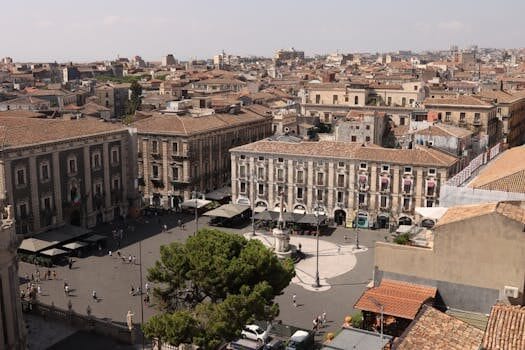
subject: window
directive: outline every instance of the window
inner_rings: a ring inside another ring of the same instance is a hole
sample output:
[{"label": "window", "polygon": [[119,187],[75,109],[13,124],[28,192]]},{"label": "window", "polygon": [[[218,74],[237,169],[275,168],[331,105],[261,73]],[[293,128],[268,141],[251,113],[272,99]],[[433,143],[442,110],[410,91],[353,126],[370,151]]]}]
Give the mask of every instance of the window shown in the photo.
[{"label": "window", "polygon": [[481,120],[480,113],[475,113],[474,116],[474,124],[480,124],[481,122]]},{"label": "window", "polygon": [[243,160],[247,159],[246,158],[246,156],[244,155],[240,155],[240,159]]},{"label": "window", "polygon": [[408,166],[404,167],[404,173],[409,174],[413,173],[412,172],[412,167]]},{"label": "window", "polygon": [[414,103],[414,99],[410,99],[409,102],[410,105],[413,105]]},{"label": "window", "polygon": [[297,173],[297,178],[296,182],[299,183],[303,183],[304,181],[304,172],[302,170],[298,170]]},{"label": "window", "polygon": [[120,180],[119,178],[115,178],[113,179],[112,188],[114,190],[118,190],[120,187]]},{"label": "window", "polygon": [[344,168],[345,167],[345,163],[343,162],[338,162],[338,167],[340,168]]},{"label": "window", "polygon": [[332,102],[333,104],[337,104],[338,102],[338,95],[333,95],[333,100]]},{"label": "window", "polygon": [[244,165],[240,165],[239,168],[239,177],[244,178],[246,175],[246,167]]},{"label": "window", "polygon": [[40,178],[42,182],[48,181],[50,177],[49,172],[49,163],[47,162],[42,162],[40,168]]},{"label": "window", "polygon": [[324,173],[320,172],[318,172],[317,175],[317,185],[322,186],[324,185]]},{"label": "window", "polygon": [[388,204],[388,197],[386,196],[380,196],[380,207],[383,208],[387,208]]},{"label": "window", "polygon": [[245,194],[246,192],[246,183],[244,182],[240,182],[240,193]]},{"label": "window", "polygon": [[382,171],[384,172],[388,172],[389,170],[389,165],[382,165]]},{"label": "window", "polygon": [[173,154],[177,154],[178,152],[178,144],[177,142],[173,142],[172,145],[172,152]]},{"label": "window", "polygon": [[356,142],[357,140],[355,135],[351,136],[351,142]]},{"label": "window", "polygon": [[114,165],[119,164],[119,151],[117,147],[113,147],[111,151],[111,163]]},{"label": "window", "polygon": [[277,181],[283,181],[284,179],[284,170],[282,169],[277,169]]},{"label": "window", "polygon": [[318,93],[315,97],[315,104],[320,104],[320,96]]},{"label": "window", "polygon": [[405,119],[407,118],[403,117],[400,117],[400,126],[404,126],[405,124]]},{"label": "window", "polygon": [[461,112],[460,115],[459,123],[460,122],[465,122],[465,116],[466,116],[465,112]]},{"label": "window", "polygon": [[260,161],[264,161],[264,157],[263,156],[259,156],[258,159]]},{"label": "window", "polygon": [[412,189],[412,180],[408,179],[404,179],[403,184],[403,192],[406,193],[410,193]]},{"label": "window", "polygon": [[366,203],[366,195],[363,193],[359,193],[358,196],[358,204],[361,205],[365,205]]},{"label": "window", "polygon": [[358,125],[356,125],[355,129],[358,130],[360,129],[360,126]]},{"label": "window", "polygon": [[354,104],[357,105],[359,104],[359,98],[360,97],[356,96],[354,98]]},{"label": "window", "polygon": [[366,142],[370,142],[370,137],[368,136],[366,136],[365,139]]},{"label": "window", "polygon": [[381,182],[380,187],[381,191],[387,191],[389,188],[390,181],[388,177],[384,176],[382,177],[381,178]]},{"label": "window", "polygon": [[345,102],[349,102],[349,97],[347,96],[345,96]]},{"label": "window", "polygon": [[365,163],[360,163],[360,169],[365,170],[367,169],[367,164]]},{"label": "window", "polygon": [[339,187],[344,187],[345,185],[345,178],[344,174],[338,174],[337,185]]},{"label": "window", "polygon": [[42,205],[43,209],[47,210],[47,211],[51,210],[51,197],[47,196],[48,197],[44,197],[42,201]]},{"label": "window", "polygon": [[152,168],[152,178],[157,179],[159,178],[159,169],[158,165],[153,165]]},{"label": "window", "polygon": [[26,184],[26,180],[25,169],[21,168],[20,168],[16,170],[16,185],[19,186],[23,186]]},{"label": "window", "polygon": [[403,107],[406,106],[406,97],[402,97],[402,101],[401,104]]},{"label": "window", "polygon": [[323,195],[324,191],[322,189],[318,189],[317,192],[316,200],[319,201],[323,201]]},{"label": "window", "polygon": [[28,217],[28,212],[27,208],[28,208],[26,203],[20,203],[18,209],[19,207],[19,214],[20,218],[24,219]]},{"label": "window", "polygon": [[285,162],[284,161],[284,159],[282,158],[278,158],[278,162],[281,163]]},{"label": "window", "polygon": [[299,199],[303,199],[303,188],[300,187],[296,189],[296,198]]},{"label": "window", "polygon": [[392,97],[388,96],[390,97],[387,97],[387,105],[389,105],[390,106],[392,102]]},{"label": "window", "polygon": [[451,112],[445,112],[445,120],[446,122],[450,122],[451,114]]},{"label": "window", "polygon": [[152,143],[152,153],[156,154],[159,153],[158,142],[158,141],[153,140]]},{"label": "window", "polygon": [[68,163],[68,168],[69,174],[75,174],[77,171],[77,165],[76,158],[69,158]]},{"label": "window", "polygon": [[102,183],[98,182],[99,183],[96,183],[94,187],[95,187],[95,191],[94,189],[95,195],[99,195],[98,196],[102,195]]},{"label": "window", "polygon": [[337,191],[337,203],[343,203],[344,201],[344,192],[342,191]]},{"label": "window", "polygon": [[366,125],[365,128],[366,130],[370,130],[370,125]]},{"label": "window", "polygon": [[100,169],[101,167],[101,156],[99,152],[95,153],[94,153],[92,157],[92,168],[95,169]]},{"label": "window", "polygon": [[264,195],[264,184],[258,184],[258,195]]},{"label": "window", "polygon": [[258,173],[257,175],[258,179],[263,180],[264,180],[265,170],[263,167],[259,167],[258,169]]},{"label": "window", "polygon": [[431,175],[435,175],[436,173],[436,169],[434,168],[429,168],[428,170],[428,174]]},{"label": "window", "polygon": [[179,179],[179,168],[177,167],[173,167],[172,170],[172,178],[174,181],[178,181]]},{"label": "window", "polygon": [[414,85],[414,91],[417,91],[418,90],[418,86],[416,85]]},{"label": "window", "polygon": [[410,197],[403,197],[403,209],[406,210],[410,210],[411,202]]},{"label": "window", "polygon": [[433,207],[434,205],[434,201],[432,200],[426,200],[426,207]]}]

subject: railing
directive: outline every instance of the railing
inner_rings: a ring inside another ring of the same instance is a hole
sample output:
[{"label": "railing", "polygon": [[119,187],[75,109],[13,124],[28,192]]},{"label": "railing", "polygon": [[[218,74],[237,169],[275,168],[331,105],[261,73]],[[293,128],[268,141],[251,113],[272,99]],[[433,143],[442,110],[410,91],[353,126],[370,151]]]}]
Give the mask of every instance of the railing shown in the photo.
[{"label": "railing", "polygon": [[76,312],[72,309],[66,310],[58,308],[53,305],[46,305],[36,301],[23,301],[22,302],[22,311],[33,314],[47,319],[47,318],[66,323],[78,329],[93,332],[97,334],[110,337],[120,342],[128,344],[134,344],[135,340],[139,338],[140,327],[136,326],[130,331],[127,326],[116,323],[110,320],[105,320],[99,319],[91,315],[83,315]]}]

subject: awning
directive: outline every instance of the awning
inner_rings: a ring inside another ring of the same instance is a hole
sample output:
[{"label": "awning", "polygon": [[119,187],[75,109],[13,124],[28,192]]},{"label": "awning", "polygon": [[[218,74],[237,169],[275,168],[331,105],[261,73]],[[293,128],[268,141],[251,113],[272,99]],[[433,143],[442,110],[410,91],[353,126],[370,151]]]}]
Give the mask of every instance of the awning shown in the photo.
[{"label": "awning", "polygon": [[422,217],[427,219],[438,220],[445,214],[448,209],[449,208],[441,207],[416,207],[415,209],[415,213],[421,215]]},{"label": "awning", "polygon": [[226,204],[219,207],[203,214],[206,216],[217,217],[228,218],[232,218],[245,212],[250,209],[250,207],[245,205],[235,204]]},{"label": "awning", "polygon": [[206,199],[211,200],[219,201],[231,196],[231,187],[224,187],[219,189],[218,189],[209,193],[205,194]]},{"label": "awning", "polygon": [[403,185],[410,186],[412,184],[412,180],[408,179],[405,179],[403,183],[405,184]]},{"label": "awning", "polygon": [[19,249],[31,252],[38,252],[60,243],[59,241],[47,241],[34,238],[27,238],[22,241],[20,246]]},{"label": "awning", "polygon": [[427,183],[427,187],[430,188],[434,188],[435,186],[435,182],[433,181],[428,181]]},{"label": "awning", "polygon": [[258,213],[257,212],[254,216],[254,219],[258,220],[267,221],[277,220],[277,219],[279,215],[278,213],[271,211],[263,211]]},{"label": "awning", "polygon": [[195,209],[195,208],[199,209],[202,208],[211,203],[211,201],[210,200],[200,199],[190,199],[185,201],[181,204],[182,208],[190,208]]},{"label": "awning", "polygon": [[262,206],[258,206],[254,208],[254,212],[256,213],[260,213],[266,211],[267,209],[267,207]]},{"label": "awning", "polygon": [[388,184],[389,180],[387,177],[381,177],[381,183],[384,184]]},{"label": "awning", "polygon": [[69,243],[62,246],[62,248],[65,248],[71,250],[75,250],[83,247],[88,246],[88,243],[76,241],[76,242]]},{"label": "awning", "polygon": [[56,242],[60,243],[77,239],[90,233],[92,231],[85,228],[72,225],[64,225],[64,226],[36,235],[34,238],[45,241],[52,242]]},{"label": "awning", "polygon": [[306,210],[302,209],[294,209],[293,212],[295,214],[305,214],[306,212]]},{"label": "awning", "polygon": [[301,224],[308,224],[313,225],[319,223],[317,222],[321,223],[326,219],[326,215],[320,215],[316,216],[315,214],[305,214],[303,215],[294,215],[294,220],[293,222]]},{"label": "awning", "polygon": [[82,241],[90,243],[98,242],[98,241],[107,239],[108,237],[102,235],[96,234],[93,235],[82,240]]},{"label": "awning", "polygon": [[359,178],[359,182],[362,183],[366,183],[367,181],[367,176],[363,175],[360,175]]},{"label": "awning", "polygon": [[68,252],[64,250],[56,248],[51,248],[53,249],[50,249],[40,252],[41,255],[52,256],[56,256],[61,255],[69,253]]}]

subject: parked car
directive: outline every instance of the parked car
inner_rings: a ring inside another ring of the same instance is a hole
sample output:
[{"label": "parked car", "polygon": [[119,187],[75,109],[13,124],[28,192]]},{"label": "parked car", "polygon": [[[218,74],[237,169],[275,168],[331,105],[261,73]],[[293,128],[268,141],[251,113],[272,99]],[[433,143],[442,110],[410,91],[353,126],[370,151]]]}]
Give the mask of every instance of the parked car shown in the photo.
[{"label": "parked car", "polygon": [[268,337],[268,332],[257,325],[252,324],[250,325],[246,325],[241,332],[241,336],[244,338],[259,341],[264,343],[267,341]]}]

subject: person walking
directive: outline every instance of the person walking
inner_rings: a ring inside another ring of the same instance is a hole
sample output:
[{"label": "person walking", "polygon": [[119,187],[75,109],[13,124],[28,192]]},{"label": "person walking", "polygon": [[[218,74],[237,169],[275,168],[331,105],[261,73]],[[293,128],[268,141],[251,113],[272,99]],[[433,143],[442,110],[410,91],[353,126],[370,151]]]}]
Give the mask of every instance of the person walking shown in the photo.
[{"label": "person walking", "polygon": [[324,325],[325,325],[327,320],[326,317],[326,313],[324,310],[321,317],[322,323]]},{"label": "person walking", "polygon": [[65,294],[66,296],[70,296],[69,295],[70,290],[69,285],[66,284],[64,288]]},{"label": "person walking", "polygon": [[69,259],[68,266],[70,270],[72,269],[73,261],[72,259]]},{"label": "person walking", "polygon": [[109,257],[112,257],[112,252],[110,249],[108,253]]},{"label": "person walking", "polygon": [[37,289],[37,293],[40,295],[42,291],[40,284],[39,286],[38,284]]},{"label": "person walking", "polygon": [[292,302],[294,307],[297,307],[296,296],[296,294],[293,294],[292,298]]},{"label": "person walking", "polygon": [[133,295],[134,295],[135,289],[133,285],[131,285],[130,289],[130,293],[128,294]]},{"label": "person walking", "polygon": [[48,269],[47,272],[47,279],[51,280],[49,279],[51,279],[51,274],[52,274],[50,269]]},{"label": "person walking", "polygon": [[182,221],[179,219],[178,218],[177,225],[178,227],[182,227]]},{"label": "person walking", "polygon": [[98,298],[95,290],[93,290],[92,293],[92,297],[95,302],[98,302]]},{"label": "person walking", "polygon": [[56,280],[57,279],[57,275],[56,270],[53,270],[52,275],[53,273],[53,279]]},{"label": "person walking", "polygon": [[146,294],[149,294],[149,289],[150,287],[148,282],[146,282],[144,288],[145,286],[145,290]]},{"label": "person walking", "polygon": [[128,257],[128,263],[131,264],[132,262],[132,257],[130,254]]},{"label": "person walking", "polygon": [[167,232],[168,228],[166,224],[164,224],[163,227],[163,231],[166,232]]},{"label": "person walking", "polygon": [[313,322],[313,331],[317,331],[318,329],[318,317],[315,317],[312,322]]},{"label": "person walking", "polygon": [[136,263],[136,256],[133,255],[132,258],[132,262],[134,266]]}]

